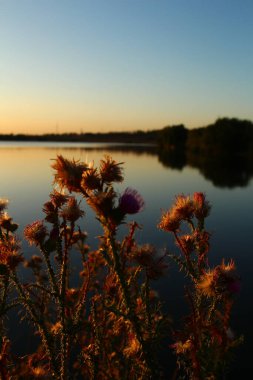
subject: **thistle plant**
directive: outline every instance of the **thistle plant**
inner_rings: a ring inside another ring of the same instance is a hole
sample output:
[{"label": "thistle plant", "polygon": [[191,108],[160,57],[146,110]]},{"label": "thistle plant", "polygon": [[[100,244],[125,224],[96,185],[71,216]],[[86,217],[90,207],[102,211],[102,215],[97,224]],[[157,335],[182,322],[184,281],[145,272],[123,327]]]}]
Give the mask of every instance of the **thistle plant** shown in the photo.
[{"label": "thistle plant", "polygon": [[204,194],[197,192],[190,196],[180,195],[176,197],[174,205],[167,211],[163,213],[158,227],[163,230],[172,234],[179,249],[179,255],[169,255],[178,264],[180,271],[183,271],[189,280],[186,290],[186,295],[190,308],[190,314],[186,317],[182,330],[174,332],[175,343],[171,346],[174,350],[177,357],[178,369],[178,377],[195,380],[224,378],[232,349],[241,342],[241,337],[235,338],[230,327],[231,311],[236,295],[240,289],[240,280],[236,272],[235,264],[232,260],[226,264],[224,260],[214,268],[210,268],[208,257],[210,241],[210,235],[205,228],[205,220],[209,215],[211,207]]},{"label": "thistle plant", "polygon": [[[113,185],[123,181],[122,166],[109,157],[105,157],[98,168],[77,162],[66,160],[60,155],[52,165],[55,172],[55,187],[43,207],[44,219],[35,221],[25,227],[24,236],[27,241],[38,249],[38,253],[26,261],[20,250],[20,244],[15,234],[17,226],[5,212],[8,202],[1,201],[0,257],[1,273],[1,321],[11,307],[23,307],[24,317],[31,322],[42,341],[36,352],[21,360],[13,359],[10,349],[7,353],[7,332],[2,325],[1,343],[2,357],[0,364],[2,378],[13,376],[31,378],[69,379],[76,377],[91,379],[144,379],[161,378],[161,370],[158,364],[157,350],[162,337],[167,333],[169,320],[162,312],[160,303],[149,284],[163,274],[166,268],[165,257],[158,258],[154,248],[149,246],[139,247],[135,241],[134,235],[139,226],[134,221],[128,226],[125,222],[127,214],[136,214],[144,208],[144,201],[136,190],[128,188],[121,194],[117,193]],[[85,212],[73,193],[81,196],[94,211],[103,229],[103,235],[99,237],[98,250],[92,251],[86,244],[86,234],[81,227],[81,220]],[[71,279],[73,269],[71,265],[71,251],[79,250],[82,263],[82,268],[79,278],[79,286],[71,287]],[[34,281],[27,284],[22,283],[17,273],[17,267],[22,264],[33,273]],[[120,242],[117,237],[118,230],[124,223],[126,228],[125,236]]]},{"label": "thistle plant", "polygon": [[[164,378],[159,355],[162,349],[168,351],[170,345],[164,343],[173,329],[169,318],[164,312],[156,292],[152,289],[153,283],[168,271],[168,255],[147,244],[139,246],[134,237],[141,227],[134,221],[128,223],[126,218],[144,210],[144,200],[136,189],[126,188],[121,194],[116,191],[116,185],[124,180],[122,165],[106,155],[97,167],[58,156],[53,165],[55,187],[49,196],[49,200],[43,205],[44,218],[25,226],[24,238],[37,249],[37,254],[25,259],[16,231],[18,226],[6,212],[7,200],[0,200],[0,378],[31,379],[36,378],[62,380],[79,378],[90,379],[139,379],[148,380]],[[224,263],[213,269],[208,267],[209,234],[204,228],[204,221],[211,209],[202,192],[192,196],[178,196],[174,206],[162,216],[158,227],[173,234],[181,254],[173,257],[189,277],[191,284],[187,288],[187,296],[192,310],[180,332],[173,332],[176,341],[171,347],[176,353],[180,369],[178,376],[194,379],[218,378],[225,364],[227,354],[236,343],[229,330],[229,319],[235,293],[239,290],[239,282],[233,262]],[[40,338],[40,343],[35,352],[23,357],[14,357],[5,324],[8,313],[11,308],[18,308]],[[82,227],[85,214],[83,200],[93,211],[104,232],[98,238],[98,249],[92,250],[86,243],[87,234]],[[33,274],[33,280],[26,284],[21,281],[18,268],[22,265]],[[71,258],[73,251],[80,252],[81,270],[75,273]],[[190,227],[190,234],[181,234],[182,223]],[[126,233],[119,239],[119,230]],[[71,286],[74,275],[77,285]]]}]

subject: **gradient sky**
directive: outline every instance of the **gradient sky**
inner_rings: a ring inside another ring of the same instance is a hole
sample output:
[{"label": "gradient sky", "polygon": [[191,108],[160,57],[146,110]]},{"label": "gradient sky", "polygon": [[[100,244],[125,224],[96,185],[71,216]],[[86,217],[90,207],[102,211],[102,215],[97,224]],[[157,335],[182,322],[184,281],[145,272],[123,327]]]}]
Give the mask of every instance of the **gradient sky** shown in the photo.
[{"label": "gradient sky", "polygon": [[224,116],[253,120],[253,0],[0,0],[0,133],[25,133],[72,132],[154,129],[182,122],[188,128],[206,125]]}]

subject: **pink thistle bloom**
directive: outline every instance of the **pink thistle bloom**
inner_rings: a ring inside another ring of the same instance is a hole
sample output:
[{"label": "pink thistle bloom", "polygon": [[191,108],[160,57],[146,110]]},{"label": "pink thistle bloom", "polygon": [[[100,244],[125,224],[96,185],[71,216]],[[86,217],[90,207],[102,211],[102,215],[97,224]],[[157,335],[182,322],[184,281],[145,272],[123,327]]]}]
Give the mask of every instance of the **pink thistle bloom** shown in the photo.
[{"label": "pink thistle bloom", "polygon": [[125,214],[135,214],[143,210],[145,203],[141,195],[136,190],[129,188],[127,188],[121,196],[119,200],[119,207],[121,211]]}]

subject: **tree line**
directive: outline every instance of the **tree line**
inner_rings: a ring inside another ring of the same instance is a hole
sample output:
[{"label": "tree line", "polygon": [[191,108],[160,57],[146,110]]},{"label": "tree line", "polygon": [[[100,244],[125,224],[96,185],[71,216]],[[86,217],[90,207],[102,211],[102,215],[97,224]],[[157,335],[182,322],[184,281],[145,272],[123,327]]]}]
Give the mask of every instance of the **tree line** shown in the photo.
[{"label": "tree line", "polygon": [[165,127],[160,132],[158,138],[159,147],[164,150],[170,152],[187,152],[188,155],[206,155],[214,157],[217,156],[236,156],[240,155],[247,156],[252,158],[253,154],[253,122],[246,120],[240,120],[236,118],[219,118],[213,124],[203,127],[188,130],[183,124]]}]

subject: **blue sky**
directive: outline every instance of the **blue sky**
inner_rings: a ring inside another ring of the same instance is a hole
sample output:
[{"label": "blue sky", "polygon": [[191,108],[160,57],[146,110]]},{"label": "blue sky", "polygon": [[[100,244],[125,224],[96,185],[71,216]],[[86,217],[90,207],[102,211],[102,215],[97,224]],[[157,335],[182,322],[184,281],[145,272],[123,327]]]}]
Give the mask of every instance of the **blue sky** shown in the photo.
[{"label": "blue sky", "polygon": [[227,116],[253,120],[253,0],[247,0],[62,0],[0,0],[0,133],[39,133],[76,131],[148,130],[183,122],[188,128],[206,125],[219,117]]}]

